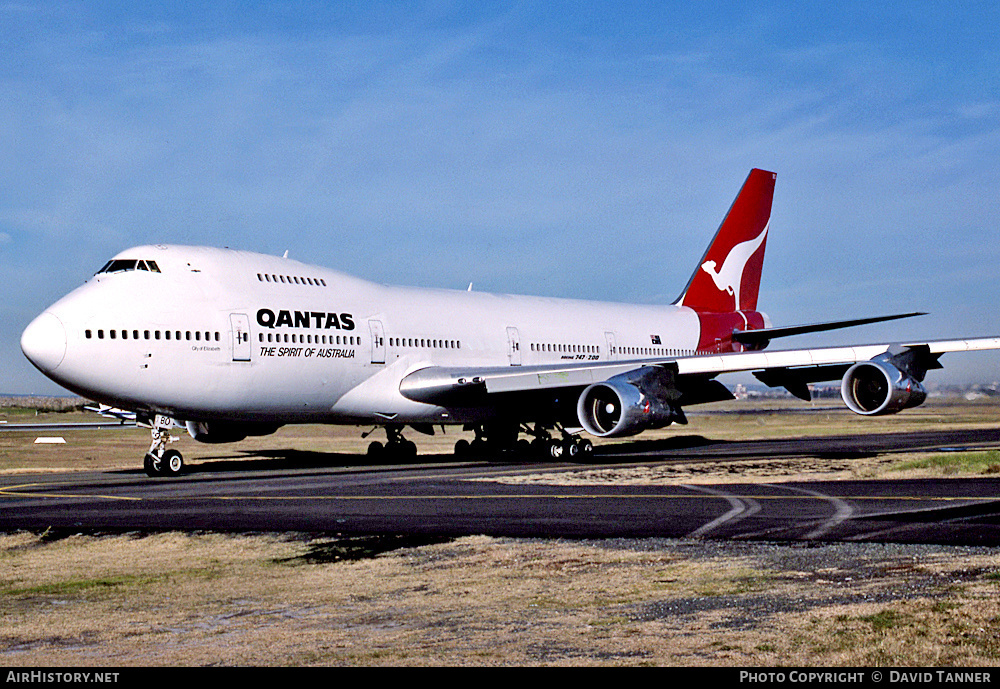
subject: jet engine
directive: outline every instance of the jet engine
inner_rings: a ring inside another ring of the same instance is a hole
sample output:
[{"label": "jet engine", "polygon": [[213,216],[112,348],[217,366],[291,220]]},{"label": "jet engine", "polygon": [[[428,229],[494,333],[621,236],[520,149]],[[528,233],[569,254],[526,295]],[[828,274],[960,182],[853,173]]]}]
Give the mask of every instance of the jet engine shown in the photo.
[{"label": "jet engine", "polygon": [[857,414],[870,416],[891,414],[922,404],[926,398],[926,392],[921,383],[886,361],[876,359],[869,361],[856,363],[847,370],[842,380],[841,391],[842,397],[848,408]]},{"label": "jet engine", "polygon": [[278,424],[259,424],[239,423],[220,421],[187,421],[185,425],[190,436],[197,441],[210,444],[215,444],[241,441],[249,436],[261,436],[273,434],[282,425]]},{"label": "jet engine", "polygon": [[645,393],[640,388],[641,380],[637,380],[632,373],[626,373],[589,386],[582,391],[577,403],[577,413],[580,424],[587,432],[599,437],[617,437],[633,435],[645,430],[665,427],[674,421],[686,422],[680,408],[656,397]]}]

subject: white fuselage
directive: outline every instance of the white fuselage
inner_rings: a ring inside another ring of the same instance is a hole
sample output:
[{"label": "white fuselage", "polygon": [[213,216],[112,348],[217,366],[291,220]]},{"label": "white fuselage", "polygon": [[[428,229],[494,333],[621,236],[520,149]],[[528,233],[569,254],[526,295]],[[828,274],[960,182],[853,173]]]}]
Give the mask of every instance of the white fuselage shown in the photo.
[{"label": "white fuselage", "polygon": [[399,382],[409,373],[430,366],[525,366],[563,362],[593,362],[694,353],[699,339],[699,317],[687,307],[635,305],[378,285],[298,261],[234,250],[173,246],[143,246],[123,252],[115,259],[145,261],[156,268],[102,272],[49,308],[25,333],[25,342],[47,338],[50,352],[32,360],[50,377],[78,394],[113,406],[166,414],[178,419],[348,423],[460,423],[481,419],[489,410],[451,410],[410,400],[399,394]]}]

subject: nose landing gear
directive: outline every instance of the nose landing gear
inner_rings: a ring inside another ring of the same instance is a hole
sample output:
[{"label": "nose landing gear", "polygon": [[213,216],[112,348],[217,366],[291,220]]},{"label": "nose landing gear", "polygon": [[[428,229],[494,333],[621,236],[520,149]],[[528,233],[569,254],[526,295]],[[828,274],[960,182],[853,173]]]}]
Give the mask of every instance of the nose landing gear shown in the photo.
[{"label": "nose landing gear", "polygon": [[151,477],[176,476],[182,473],[184,469],[184,460],[180,452],[167,448],[169,443],[175,442],[177,438],[171,435],[170,430],[175,424],[172,419],[158,414],[154,419],[146,423],[136,419],[142,425],[147,425],[151,428],[152,441],[149,449],[144,458],[143,467],[146,474]]}]

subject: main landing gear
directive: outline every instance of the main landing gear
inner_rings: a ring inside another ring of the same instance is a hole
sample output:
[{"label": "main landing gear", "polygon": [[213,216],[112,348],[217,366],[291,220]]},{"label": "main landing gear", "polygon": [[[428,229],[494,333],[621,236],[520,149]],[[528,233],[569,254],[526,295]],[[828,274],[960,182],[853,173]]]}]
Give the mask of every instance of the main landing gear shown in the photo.
[{"label": "main landing gear", "polygon": [[544,459],[562,459],[572,461],[587,461],[593,456],[594,448],[593,444],[588,438],[581,438],[569,432],[562,425],[556,425],[555,430],[559,431],[561,437],[554,437],[547,428],[537,424],[534,429],[525,427],[524,432],[535,437],[530,443],[532,454],[536,457]]},{"label": "main landing gear", "polygon": [[392,424],[385,426],[387,441],[385,445],[378,441],[370,442],[366,453],[369,458],[381,460],[388,459],[402,461],[413,460],[417,455],[417,447],[415,443],[406,439],[402,436],[403,424]]},{"label": "main landing gear", "polygon": [[170,430],[173,426],[172,419],[158,415],[150,423],[152,441],[149,449],[144,458],[143,467],[146,474],[151,477],[174,476],[181,474],[184,469],[184,460],[180,452],[167,448],[169,443],[175,442],[177,438],[171,435]]},{"label": "main landing gear", "polygon": [[[558,459],[569,461],[588,461],[594,454],[594,445],[590,440],[573,434],[559,424],[550,427],[539,424],[532,427],[514,422],[489,422],[482,424],[467,425],[464,430],[476,432],[474,440],[460,439],[455,443],[454,453],[457,458]],[[402,436],[404,424],[389,424],[384,427],[387,437],[386,443],[372,440],[367,449],[367,455],[371,460],[404,462],[413,461],[417,456],[417,445]],[[518,438],[521,433],[531,436],[532,440]],[[413,426],[417,431],[428,433],[421,426]],[[362,434],[363,439],[367,437],[376,429]],[[550,429],[559,433],[555,437]]]},{"label": "main landing gear", "polygon": [[[541,459],[563,459],[573,461],[586,461],[593,456],[594,446],[590,440],[573,435],[559,424],[554,428],[560,432],[560,437],[554,437],[545,426],[537,423],[534,428],[524,425],[520,426],[500,427],[488,425],[472,427],[476,434],[476,438],[470,442],[464,439],[458,441],[455,446],[455,456],[460,457],[513,454]],[[532,436],[533,440],[518,439],[519,432]]]}]

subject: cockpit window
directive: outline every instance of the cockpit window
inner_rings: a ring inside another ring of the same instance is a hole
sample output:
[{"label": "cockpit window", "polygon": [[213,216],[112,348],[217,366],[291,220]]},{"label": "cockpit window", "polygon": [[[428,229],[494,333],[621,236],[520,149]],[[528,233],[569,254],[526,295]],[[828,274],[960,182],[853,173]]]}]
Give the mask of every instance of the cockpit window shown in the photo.
[{"label": "cockpit window", "polygon": [[122,272],[128,271],[141,270],[159,273],[160,271],[155,261],[148,260],[120,259],[116,259],[108,262],[97,274]]},{"label": "cockpit window", "polygon": [[131,270],[135,270],[136,262],[135,260],[122,260],[110,260],[98,273],[110,273],[127,271]]}]

